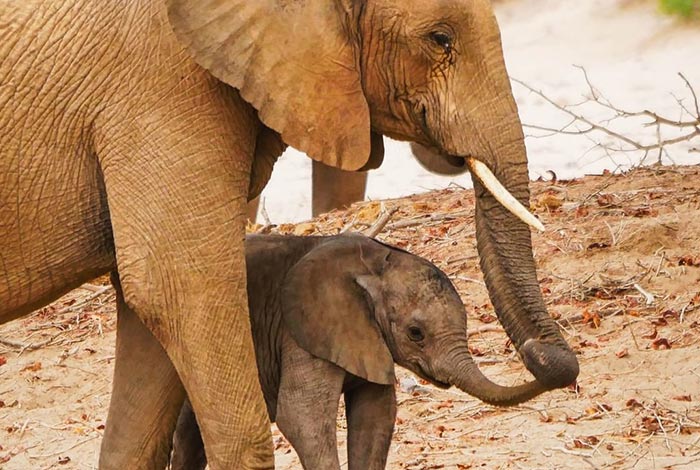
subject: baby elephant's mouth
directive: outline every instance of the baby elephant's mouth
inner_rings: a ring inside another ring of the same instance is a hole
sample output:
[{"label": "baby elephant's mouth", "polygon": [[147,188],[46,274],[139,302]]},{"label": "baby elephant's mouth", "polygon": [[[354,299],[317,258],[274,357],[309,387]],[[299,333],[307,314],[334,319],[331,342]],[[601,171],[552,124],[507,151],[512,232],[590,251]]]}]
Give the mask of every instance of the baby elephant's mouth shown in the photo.
[{"label": "baby elephant's mouth", "polygon": [[426,372],[423,366],[419,364],[417,367],[418,371],[417,374],[421,378],[429,382],[437,387],[441,389],[447,389],[453,386],[449,383],[440,381],[435,378],[430,374]]},{"label": "baby elephant's mouth", "polygon": [[451,384],[439,381],[433,379],[431,382],[432,384],[441,389],[447,389],[451,387]]}]

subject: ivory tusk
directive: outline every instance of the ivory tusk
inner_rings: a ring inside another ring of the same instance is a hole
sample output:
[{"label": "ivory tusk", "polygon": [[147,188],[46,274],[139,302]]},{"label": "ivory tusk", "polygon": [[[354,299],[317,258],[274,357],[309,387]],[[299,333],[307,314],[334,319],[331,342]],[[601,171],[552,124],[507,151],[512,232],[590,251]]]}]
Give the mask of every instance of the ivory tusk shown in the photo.
[{"label": "ivory tusk", "polygon": [[488,167],[482,162],[474,158],[468,156],[467,164],[471,172],[484,186],[494,197],[497,201],[522,221],[532,227],[540,231],[544,231],[545,229],[542,223],[526,208],[502,185]]}]

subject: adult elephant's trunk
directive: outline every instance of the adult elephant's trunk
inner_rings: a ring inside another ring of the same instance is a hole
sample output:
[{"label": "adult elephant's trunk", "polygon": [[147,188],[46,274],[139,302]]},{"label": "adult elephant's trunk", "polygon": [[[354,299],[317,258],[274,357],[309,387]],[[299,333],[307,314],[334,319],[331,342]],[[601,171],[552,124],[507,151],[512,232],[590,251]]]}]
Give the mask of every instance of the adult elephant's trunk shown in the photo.
[{"label": "adult elephant's trunk", "polygon": [[[575,381],[579,371],[578,362],[545,308],[537,278],[529,225],[542,230],[542,225],[529,211],[529,179],[524,134],[503,58],[497,26],[491,12],[488,26],[483,29],[492,33],[480,35],[473,48],[485,52],[473,62],[480,71],[470,90],[460,90],[453,101],[462,104],[460,111],[451,122],[454,126],[446,133],[444,149],[448,154],[464,156],[472,174],[476,199],[476,234],[481,266],[490,297],[500,321],[522,358],[527,368],[544,387],[553,388],[568,386]],[[489,7],[486,3],[478,1],[485,8]]]},{"label": "adult elephant's trunk", "polygon": [[445,382],[455,386],[466,393],[492,405],[499,406],[510,406],[522,403],[542,393],[547,390],[543,385],[535,381],[512,387],[504,386],[494,383],[483,374],[473,360],[467,348],[465,347],[451,354],[444,367],[438,365],[435,371],[436,377],[442,377]]},{"label": "adult elephant's trunk", "polygon": [[[476,236],[481,266],[490,297],[500,321],[522,358],[527,368],[543,386],[553,389],[569,385],[575,381],[579,368],[575,355],[561,335],[559,329],[548,314],[542,298],[533,258],[530,228],[502,205],[484,186],[481,179],[473,176],[476,198]],[[526,164],[516,164],[494,172],[497,178],[524,207],[529,207],[529,195],[527,169]],[[525,154],[523,139],[519,139],[516,143],[506,147],[510,151]]]}]

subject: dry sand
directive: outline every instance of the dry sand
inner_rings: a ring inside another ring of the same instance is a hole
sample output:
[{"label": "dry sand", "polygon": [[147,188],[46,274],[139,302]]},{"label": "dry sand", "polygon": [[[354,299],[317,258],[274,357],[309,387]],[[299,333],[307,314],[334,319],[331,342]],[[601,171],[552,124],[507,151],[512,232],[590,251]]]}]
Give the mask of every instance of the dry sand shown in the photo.
[{"label": "dry sand", "polygon": [[[389,469],[582,469],[586,468],[689,469],[700,468],[700,331],[700,166],[647,168],[625,176],[600,176],[571,181],[533,183],[533,206],[549,230],[534,236],[534,246],[544,298],[563,329],[566,338],[579,354],[581,373],[578,388],[547,393],[520,407],[497,410],[455,390],[442,391],[423,384],[407,392],[412,375],[402,370],[397,374],[404,381]],[[33,315],[0,327],[0,401],[0,469],[95,468],[108,404],[113,363],[115,318],[111,290],[95,297],[98,283],[74,292]],[[473,233],[473,199],[471,191],[454,189],[384,203],[399,209],[379,237],[433,260],[453,279],[465,302],[473,351],[489,376],[504,384],[520,383],[528,376],[494,317],[479,272]],[[301,225],[284,225],[273,229],[283,233],[334,233],[349,224],[359,231],[379,217],[379,203],[364,203]],[[278,469],[300,468],[293,451],[278,432],[274,432]],[[343,451],[345,425],[340,418],[338,428]],[[23,349],[22,345],[39,345],[37,350]]]}]

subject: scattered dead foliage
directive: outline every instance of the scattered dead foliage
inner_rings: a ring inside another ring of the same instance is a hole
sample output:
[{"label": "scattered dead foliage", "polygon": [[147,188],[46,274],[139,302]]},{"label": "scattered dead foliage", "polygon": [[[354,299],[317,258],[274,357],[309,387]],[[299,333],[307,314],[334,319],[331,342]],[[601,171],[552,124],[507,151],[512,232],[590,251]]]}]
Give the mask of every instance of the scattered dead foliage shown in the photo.
[{"label": "scattered dead foliage", "polygon": [[[544,300],[580,359],[581,372],[577,386],[545,394],[524,405],[509,409],[493,408],[454,390],[438,390],[402,371],[398,372],[399,410],[389,469],[499,469],[662,468],[686,470],[700,465],[700,366],[698,362],[700,326],[700,167],[652,167],[624,175],[603,175],[568,181],[533,182],[532,209],[548,228],[544,234],[533,233],[533,243]],[[115,318],[112,293],[103,279],[76,291],[32,315],[0,327],[0,468],[94,468],[108,403],[113,362]],[[378,238],[432,260],[451,277],[466,304],[472,352],[487,374],[504,385],[522,382],[529,377],[495,318],[479,268],[474,236],[473,197],[471,190],[450,189],[401,199],[357,204],[346,211],[335,211],[303,224],[273,226],[253,225],[249,230],[262,233],[335,234],[345,230],[366,231],[385,218]],[[294,452],[277,430],[273,431],[278,468],[299,468]],[[338,420],[341,449],[345,446],[345,420]]]}]

